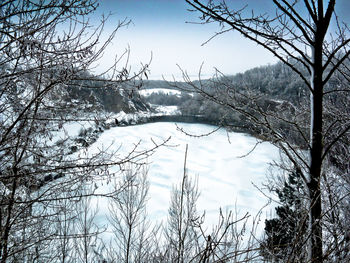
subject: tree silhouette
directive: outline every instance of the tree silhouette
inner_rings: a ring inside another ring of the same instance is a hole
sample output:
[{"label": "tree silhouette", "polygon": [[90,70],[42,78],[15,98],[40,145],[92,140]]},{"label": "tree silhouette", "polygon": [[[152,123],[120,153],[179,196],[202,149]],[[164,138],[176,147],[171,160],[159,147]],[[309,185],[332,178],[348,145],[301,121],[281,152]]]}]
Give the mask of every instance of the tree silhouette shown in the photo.
[{"label": "tree silhouette", "polygon": [[[348,118],[343,116],[335,115],[328,103],[335,94],[342,97],[349,98],[344,93],[349,92],[347,83],[349,79],[347,61],[350,54],[349,45],[348,28],[335,13],[336,0],[331,0],[326,3],[322,0],[307,0],[301,1],[273,0],[276,10],[275,14],[258,14],[254,12],[247,12],[247,8],[233,9],[224,1],[209,1],[185,0],[192,8],[200,13],[201,23],[219,23],[221,30],[214,36],[230,31],[236,31],[244,37],[261,46],[267,50],[289,67],[302,79],[306,87],[306,93],[310,95],[308,115],[310,120],[306,123],[300,119],[305,117],[305,112],[300,114],[298,118],[282,115],[277,112],[269,111],[256,105],[257,99],[247,92],[234,90],[228,84],[224,84],[225,91],[220,91],[224,96],[219,97],[218,93],[208,92],[202,85],[196,87],[198,91],[208,98],[243,114],[253,122],[261,132],[263,137],[272,141],[279,146],[297,169],[301,170],[301,176],[305,184],[309,201],[309,246],[309,261],[321,263],[328,253],[323,253],[323,234],[322,223],[324,210],[322,206],[322,177],[326,173],[324,165],[334,147],[340,139],[349,135],[350,125]],[[296,146],[290,143],[280,131],[276,125],[276,120],[282,121],[299,134],[304,141],[302,147],[308,151],[309,156],[305,158],[298,150]],[[330,85],[331,78],[337,79],[337,85]],[[335,24],[335,31],[331,33],[330,28],[331,23]],[[326,116],[331,116],[331,120],[326,122]],[[222,83],[222,78],[217,81]]]}]

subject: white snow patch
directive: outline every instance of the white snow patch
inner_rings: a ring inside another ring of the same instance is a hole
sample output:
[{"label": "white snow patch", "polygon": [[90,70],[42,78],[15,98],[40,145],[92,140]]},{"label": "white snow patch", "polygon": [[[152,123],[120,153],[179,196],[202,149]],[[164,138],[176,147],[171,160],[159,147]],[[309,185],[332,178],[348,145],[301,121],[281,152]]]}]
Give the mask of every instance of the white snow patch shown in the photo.
[{"label": "white snow patch", "polygon": [[178,111],[178,106],[169,106],[157,105],[153,105],[157,113],[156,115],[179,115],[180,113],[179,109]]},{"label": "white snow patch", "polygon": [[154,93],[159,93],[169,95],[181,95],[181,91],[172,89],[158,88],[154,88],[156,89],[147,89],[139,90],[139,94],[146,97],[149,96]]},{"label": "white snow patch", "polygon": [[67,122],[63,124],[59,131],[53,132],[53,138],[52,142],[55,142],[59,140],[63,140],[69,138],[74,138],[78,136],[81,131],[82,130],[94,126],[94,121],[90,120],[92,121],[73,121]]}]

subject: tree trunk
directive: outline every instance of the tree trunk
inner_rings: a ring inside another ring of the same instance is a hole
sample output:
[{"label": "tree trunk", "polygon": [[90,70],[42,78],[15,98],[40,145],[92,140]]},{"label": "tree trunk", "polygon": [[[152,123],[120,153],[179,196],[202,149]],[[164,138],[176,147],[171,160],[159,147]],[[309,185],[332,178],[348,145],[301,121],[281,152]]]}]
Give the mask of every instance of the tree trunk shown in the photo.
[{"label": "tree trunk", "polygon": [[8,244],[10,231],[12,226],[11,222],[12,218],[12,212],[15,202],[15,196],[17,188],[17,184],[18,172],[16,165],[13,169],[13,179],[11,195],[8,201],[8,203],[5,207],[6,210],[7,208],[7,213],[6,222],[4,228],[4,233],[1,237],[0,244],[1,251],[0,249],[0,255],[1,263],[6,263],[8,255]]},{"label": "tree trunk", "polygon": [[322,48],[323,38],[317,39],[317,31],[316,34],[315,44],[313,48],[313,62],[314,64],[312,69],[311,84],[313,91],[310,96],[311,118],[310,140],[311,142],[310,157],[309,180],[307,186],[309,194],[310,203],[309,212],[310,249],[309,254],[309,261],[315,263],[323,263],[322,240],[322,231],[321,218],[322,214],[321,193],[320,182],[321,178],[322,156],[323,147],[322,138],[323,110],[322,106],[323,96],[323,82],[322,77],[323,73],[322,62]]}]

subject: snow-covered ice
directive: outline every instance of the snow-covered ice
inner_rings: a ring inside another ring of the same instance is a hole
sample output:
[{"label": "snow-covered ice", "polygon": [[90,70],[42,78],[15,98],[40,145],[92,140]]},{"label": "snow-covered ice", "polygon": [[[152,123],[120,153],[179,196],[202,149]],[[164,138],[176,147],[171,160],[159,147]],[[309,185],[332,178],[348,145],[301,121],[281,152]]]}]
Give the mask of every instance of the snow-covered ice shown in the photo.
[{"label": "snow-covered ice", "polygon": [[[239,158],[251,150],[257,142],[257,138],[241,133],[228,133],[222,129],[208,136],[198,138],[190,137],[179,131],[174,123],[153,123],[141,125],[111,128],[103,133],[95,143],[88,148],[90,153],[100,150],[102,145],[109,146],[113,143],[112,150],[120,147],[119,154],[126,155],[135,144],[141,140],[141,148],[146,149],[154,146],[152,139],[157,142],[164,140],[171,136],[170,144],[175,147],[160,147],[155,154],[149,157],[149,171],[148,178],[150,182],[149,199],[147,208],[150,219],[166,220],[172,186],[177,185],[182,181],[185,147],[188,143],[188,154],[187,163],[188,175],[193,178],[198,177],[198,185],[201,194],[197,204],[198,211],[206,211],[206,216],[210,223],[216,221],[220,207],[226,209],[238,210],[239,214],[243,215],[247,212],[254,216],[266,203],[266,199],[252,183],[259,186],[264,182],[270,162],[279,158],[278,149],[268,142],[263,142],[250,154],[243,158]],[[189,133],[198,135],[208,133],[215,129],[214,126],[199,124],[186,124],[180,123],[179,126]],[[100,199],[99,205],[99,219],[108,213],[108,203]],[[103,187],[98,191],[107,191]]]}]

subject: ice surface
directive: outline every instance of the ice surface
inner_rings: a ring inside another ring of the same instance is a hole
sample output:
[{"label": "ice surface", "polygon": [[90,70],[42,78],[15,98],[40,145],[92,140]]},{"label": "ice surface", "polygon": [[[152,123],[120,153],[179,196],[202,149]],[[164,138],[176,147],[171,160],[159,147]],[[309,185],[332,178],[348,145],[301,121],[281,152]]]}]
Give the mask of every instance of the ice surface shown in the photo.
[{"label": "ice surface", "polygon": [[[111,149],[116,149],[121,146],[119,153],[125,156],[134,144],[141,140],[141,148],[146,149],[153,146],[151,138],[155,141],[159,142],[171,136],[170,144],[174,147],[163,147],[158,149],[155,154],[149,157],[149,172],[148,177],[150,184],[148,207],[148,213],[151,219],[160,221],[166,219],[170,200],[171,187],[179,184],[182,180],[185,147],[188,143],[188,156],[187,163],[188,175],[193,178],[198,177],[199,190],[201,194],[197,204],[199,211],[205,211],[208,222],[216,221],[220,207],[224,209],[237,209],[241,216],[248,212],[254,216],[266,203],[266,199],[252,183],[259,186],[264,182],[269,163],[279,158],[278,149],[268,142],[263,142],[250,154],[243,158],[239,157],[249,152],[253,148],[257,141],[254,137],[241,133],[229,133],[229,140],[225,130],[220,130],[208,136],[197,138],[188,136],[177,130],[175,123],[154,123],[141,125],[112,128],[104,132],[94,144],[88,148],[91,153],[98,151],[103,145],[108,146],[113,142]],[[179,126],[189,133],[196,134],[205,134],[213,130],[214,126],[199,124],[181,124]],[[104,200],[99,200],[99,217],[101,221],[108,212],[108,203]],[[106,191],[106,183],[98,191]]]}]

